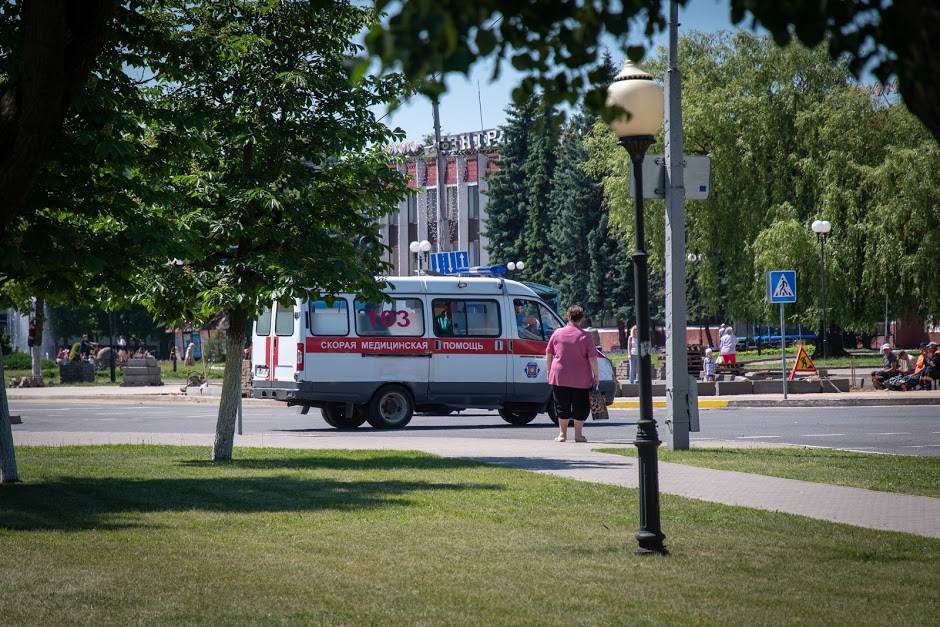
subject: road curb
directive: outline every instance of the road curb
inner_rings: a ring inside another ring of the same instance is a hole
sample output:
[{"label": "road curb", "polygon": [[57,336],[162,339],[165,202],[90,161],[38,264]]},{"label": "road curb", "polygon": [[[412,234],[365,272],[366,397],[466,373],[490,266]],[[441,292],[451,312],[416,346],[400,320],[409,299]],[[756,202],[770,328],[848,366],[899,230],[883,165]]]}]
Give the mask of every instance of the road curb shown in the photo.
[{"label": "road curb", "polygon": [[[698,404],[700,408],[727,408],[730,401],[714,399],[704,400],[700,399]],[[615,400],[613,404],[609,405],[610,408],[623,409],[639,409],[639,400]],[[667,403],[665,400],[653,399],[653,408],[667,408]]]},{"label": "road curb", "polygon": [[[815,399],[811,398],[765,399],[699,399],[699,409],[730,408],[805,407],[856,407],[940,405],[940,397],[910,397],[895,396],[883,398],[857,397]],[[617,409],[639,409],[639,400],[617,400],[609,407]],[[663,399],[653,399],[653,408],[667,408],[667,402]]]}]

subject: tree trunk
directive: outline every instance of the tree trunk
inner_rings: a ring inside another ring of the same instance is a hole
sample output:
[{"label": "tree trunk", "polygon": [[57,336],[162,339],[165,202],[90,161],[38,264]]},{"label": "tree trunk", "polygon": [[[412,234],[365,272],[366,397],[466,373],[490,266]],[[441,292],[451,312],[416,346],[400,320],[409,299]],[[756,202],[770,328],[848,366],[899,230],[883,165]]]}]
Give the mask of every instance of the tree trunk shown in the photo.
[{"label": "tree trunk", "polygon": [[621,319],[617,319],[618,339],[620,348],[624,350],[627,349],[627,338],[625,326],[625,321]]},{"label": "tree trunk", "polygon": [[44,322],[44,299],[41,295],[35,298],[35,313],[34,317],[35,323],[34,344],[32,348],[32,377],[42,377],[41,363],[42,357],[42,342]]},{"label": "tree trunk", "polygon": [[11,421],[6,392],[5,377],[3,370],[3,363],[2,348],[0,348],[0,483],[9,483],[18,481],[18,476],[12,432]]},{"label": "tree trunk", "polygon": [[711,330],[707,322],[704,325],[705,334],[708,343],[707,346],[711,347],[715,346],[711,332]]},{"label": "tree trunk", "polygon": [[221,399],[212,456],[213,461],[231,461],[232,457],[237,413],[241,395],[242,362],[248,316],[248,311],[242,307],[228,311],[227,351]]}]

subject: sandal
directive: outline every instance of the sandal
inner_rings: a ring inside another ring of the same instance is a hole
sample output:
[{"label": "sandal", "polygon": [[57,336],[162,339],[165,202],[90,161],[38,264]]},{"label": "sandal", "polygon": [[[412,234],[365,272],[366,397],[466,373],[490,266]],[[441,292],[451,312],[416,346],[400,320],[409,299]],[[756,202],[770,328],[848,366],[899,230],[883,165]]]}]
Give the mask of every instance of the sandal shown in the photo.
[{"label": "sandal", "polygon": [[559,442],[566,442],[566,436],[562,435],[558,435],[555,439],[554,441]]},{"label": "sandal", "polygon": [[587,443],[587,441],[586,437],[582,436],[576,436],[575,438],[575,442],[578,443]]}]

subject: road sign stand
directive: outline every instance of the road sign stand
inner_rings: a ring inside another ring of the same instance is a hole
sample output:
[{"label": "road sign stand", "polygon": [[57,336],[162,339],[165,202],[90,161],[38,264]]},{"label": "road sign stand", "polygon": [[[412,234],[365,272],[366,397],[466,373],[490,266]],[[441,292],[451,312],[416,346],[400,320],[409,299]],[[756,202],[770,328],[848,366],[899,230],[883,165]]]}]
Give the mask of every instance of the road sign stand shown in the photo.
[{"label": "road sign stand", "polygon": [[783,395],[785,401],[787,397],[786,347],[785,319],[784,314],[784,303],[796,303],[796,273],[792,270],[775,270],[767,272],[765,276],[766,290],[766,299],[769,304],[778,303],[780,307],[780,322],[781,356]]},{"label": "road sign stand", "polygon": [[787,384],[786,361],[786,345],[784,329],[784,302],[779,304],[780,317],[781,339],[781,358],[782,374],[783,396],[785,401],[787,398]]}]

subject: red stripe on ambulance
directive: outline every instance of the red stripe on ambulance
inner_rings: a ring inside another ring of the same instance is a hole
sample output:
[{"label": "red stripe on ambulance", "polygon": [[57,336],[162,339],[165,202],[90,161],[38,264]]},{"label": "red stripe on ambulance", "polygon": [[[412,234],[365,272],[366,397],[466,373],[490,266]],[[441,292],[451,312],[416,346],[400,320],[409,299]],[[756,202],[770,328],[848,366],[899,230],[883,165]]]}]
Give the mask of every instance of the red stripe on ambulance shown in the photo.
[{"label": "red stripe on ambulance", "polygon": [[[414,338],[402,338],[384,339],[348,337],[307,337],[306,342],[306,353],[352,353],[390,355],[441,354],[508,354],[508,342],[502,339],[476,338],[459,339],[445,338],[436,339]],[[546,342],[525,341],[525,350],[532,353],[544,354]],[[519,339],[514,351],[519,352]]]}]

